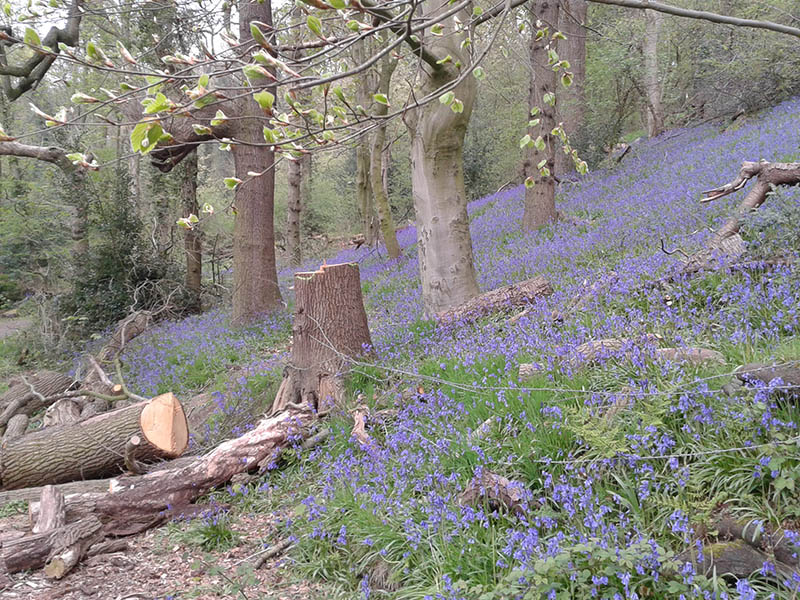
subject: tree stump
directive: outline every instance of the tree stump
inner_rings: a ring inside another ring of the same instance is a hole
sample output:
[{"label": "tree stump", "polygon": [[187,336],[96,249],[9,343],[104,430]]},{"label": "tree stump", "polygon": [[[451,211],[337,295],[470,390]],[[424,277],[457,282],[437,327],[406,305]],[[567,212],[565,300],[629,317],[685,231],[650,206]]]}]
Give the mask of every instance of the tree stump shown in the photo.
[{"label": "tree stump", "polygon": [[0,487],[7,490],[95,478],[117,473],[124,463],[126,443],[134,436],[139,436],[142,442],[137,450],[136,459],[144,461],[177,457],[186,449],[188,442],[188,428],[182,407],[175,397],[168,393],[148,401],[96,416],[84,422],[39,431],[5,442],[0,450]]},{"label": "tree stump", "polygon": [[362,295],[359,270],[357,264],[348,263],[335,265],[324,265],[317,271],[296,273],[294,280],[296,303],[291,357],[272,408],[273,415],[292,405],[310,406],[320,414],[325,414],[335,405],[340,404],[343,398],[343,390],[340,377],[350,359],[368,353],[371,341]]}]

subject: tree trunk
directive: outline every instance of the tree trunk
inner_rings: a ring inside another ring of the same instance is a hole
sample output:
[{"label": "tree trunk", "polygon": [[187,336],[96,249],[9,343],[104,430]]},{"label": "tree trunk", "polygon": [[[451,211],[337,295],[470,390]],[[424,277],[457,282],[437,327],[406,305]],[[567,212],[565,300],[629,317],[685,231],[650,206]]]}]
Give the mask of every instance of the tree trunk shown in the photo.
[{"label": "tree trunk", "polygon": [[362,219],[362,231],[365,239],[365,243],[369,246],[373,246],[377,239],[375,223],[374,209],[370,185],[370,151],[367,138],[363,136],[358,142],[356,149],[356,196]]},{"label": "tree trunk", "polygon": [[[452,90],[460,104],[460,112],[453,111],[451,107],[435,101],[410,111],[406,119],[411,139],[412,187],[417,227],[418,253],[424,309],[427,316],[433,318],[437,314],[464,303],[479,294],[474,267],[463,168],[464,138],[476,95],[476,78],[467,76]],[[455,23],[451,17],[442,22],[444,35],[426,41],[425,46],[431,54],[452,57],[452,61],[434,67],[425,61],[420,64],[422,84],[419,96],[427,95],[455,81],[461,73],[454,63],[458,61],[467,62],[469,58],[460,46],[465,34],[455,32]],[[448,8],[427,0],[426,18]],[[462,23],[469,20],[469,13],[462,11],[459,15]]]},{"label": "tree trunk", "polygon": [[[184,248],[186,256],[186,264],[185,285],[188,296],[188,308],[194,312],[201,312],[202,308],[201,302],[202,282],[202,241],[200,232],[195,229],[187,228],[184,232]],[[188,155],[184,161],[181,186],[181,193],[183,208],[183,216],[187,217],[191,214],[199,215],[199,208],[197,200],[197,186],[198,160],[197,149]]]},{"label": "tree trunk", "polygon": [[[532,25],[529,43],[529,52],[532,75],[529,87],[529,108],[539,107],[540,112],[532,119],[539,119],[539,123],[528,131],[533,141],[541,136],[545,148],[540,152],[533,147],[529,148],[524,164],[524,173],[526,180],[523,221],[523,229],[534,230],[550,223],[555,222],[558,218],[555,201],[555,193],[556,183],[554,177],[556,146],[556,138],[551,133],[556,124],[554,106],[545,102],[545,95],[556,93],[557,75],[549,63],[548,51],[552,42],[551,38],[558,25],[559,13],[558,0],[537,0],[530,4],[530,18]],[[549,28],[550,34],[536,41],[536,31],[543,28]]]},{"label": "tree trunk", "polygon": [[310,406],[319,413],[325,413],[335,404],[340,404],[343,398],[339,379],[348,359],[365,353],[371,342],[362,296],[358,266],[354,264],[322,265],[318,271],[295,273],[296,310],[293,331],[291,360],[272,408],[273,415],[291,405]]},{"label": "tree trunk", "polygon": [[[569,62],[571,66],[569,70],[573,73],[573,82],[569,88],[557,85],[558,89],[556,110],[558,122],[562,123],[573,148],[582,128],[585,114],[586,41],[587,33],[583,26],[587,21],[588,4],[587,0],[564,0],[566,9],[563,3],[559,13],[560,31],[568,38],[559,45],[563,50],[559,57]],[[572,157],[560,151],[556,151],[554,175],[559,176],[573,171],[575,167]]]},{"label": "tree trunk", "polygon": [[287,251],[290,263],[295,266],[302,264],[301,232],[300,222],[302,209],[303,159],[295,158],[289,158],[288,165],[287,226]]},{"label": "tree trunk", "polygon": [[58,394],[66,391],[72,387],[74,380],[69,376],[50,371],[43,371],[29,377],[24,377],[22,382],[12,386],[0,399],[0,429],[4,428],[13,417],[18,414],[30,415],[54,402]]},{"label": "tree trunk", "polygon": [[647,121],[648,137],[654,137],[661,134],[664,130],[664,117],[661,102],[662,91],[659,74],[658,53],[658,46],[661,27],[663,19],[661,13],[653,10],[645,10],[645,37],[643,49],[644,57],[644,83],[647,107]]},{"label": "tree trunk", "polygon": [[552,294],[553,290],[549,282],[541,276],[486,292],[455,308],[437,315],[437,320],[445,322],[474,320],[488,314],[507,310],[530,304],[539,298]]},{"label": "tree trunk", "polygon": [[[268,146],[236,144],[232,148],[235,164],[235,176],[244,182],[236,187],[235,198],[234,244],[233,323],[240,326],[283,305],[278,283],[274,239],[274,194],[275,190],[274,153]],[[234,137],[246,142],[263,144],[262,125],[258,105],[251,97],[240,99],[234,130]],[[239,38],[244,45],[252,40],[250,24],[253,20],[272,26],[271,0],[260,1],[246,0],[239,3],[240,17]],[[264,173],[254,179],[249,172]],[[267,88],[274,94],[275,88]]]},{"label": "tree trunk", "polygon": [[[372,194],[378,215],[380,229],[389,258],[394,259],[400,257],[400,250],[396,235],[395,226],[388,198],[384,186],[382,157],[386,138],[386,126],[383,124],[376,129],[372,143],[370,161],[370,179]],[[382,62],[378,91],[388,97],[392,75],[398,62],[391,56],[386,56]],[[388,105],[377,103],[374,113],[376,118],[385,117],[388,111]]]},{"label": "tree trunk", "polygon": [[137,435],[144,441],[137,454],[138,460],[152,460],[160,458],[174,458],[184,451],[188,442],[188,427],[181,405],[172,394],[164,394],[149,401],[100,415],[80,423],[32,433],[5,443],[0,451],[0,486],[6,490],[92,478],[112,474],[124,464],[125,446],[130,438]]}]

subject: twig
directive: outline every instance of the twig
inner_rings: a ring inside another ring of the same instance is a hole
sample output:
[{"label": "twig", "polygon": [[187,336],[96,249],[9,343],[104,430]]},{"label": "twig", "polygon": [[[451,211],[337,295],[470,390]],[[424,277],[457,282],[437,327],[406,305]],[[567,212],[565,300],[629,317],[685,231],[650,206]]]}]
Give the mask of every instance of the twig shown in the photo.
[{"label": "twig", "polygon": [[257,569],[261,568],[268,560],[282,553],[290,547],[293,542],[288,538],[284,540],[263,551],[263,552],[259,558],[254,564],[254,568]]}]

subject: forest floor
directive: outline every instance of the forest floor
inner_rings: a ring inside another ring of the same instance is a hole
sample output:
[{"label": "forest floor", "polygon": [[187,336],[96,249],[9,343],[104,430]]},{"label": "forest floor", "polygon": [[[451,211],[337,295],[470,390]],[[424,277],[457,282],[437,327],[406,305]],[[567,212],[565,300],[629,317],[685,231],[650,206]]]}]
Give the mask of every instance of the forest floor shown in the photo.
[{"label": "forest floor", "polygon": [[9,337],[27,329],[33,324],[32,320],[28,318],[22,317],[8,318],[0,316],[0,340]]}]

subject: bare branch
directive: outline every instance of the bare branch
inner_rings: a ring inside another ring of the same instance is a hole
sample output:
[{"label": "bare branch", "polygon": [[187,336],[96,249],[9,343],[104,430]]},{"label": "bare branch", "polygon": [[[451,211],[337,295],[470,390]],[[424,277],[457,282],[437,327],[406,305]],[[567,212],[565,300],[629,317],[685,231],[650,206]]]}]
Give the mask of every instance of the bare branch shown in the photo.
[{"label": "bare branch", "polygon": [[660,2],[649,0],[589,0],[590,2],[636,9],[648,9],[676,16],[695,19],[706,20],[714,23],[769,30],[794,36],[800,38],[800,29],[786,25],[771,22],[740,18],[704,11],[695,10],[674,6]]}]

